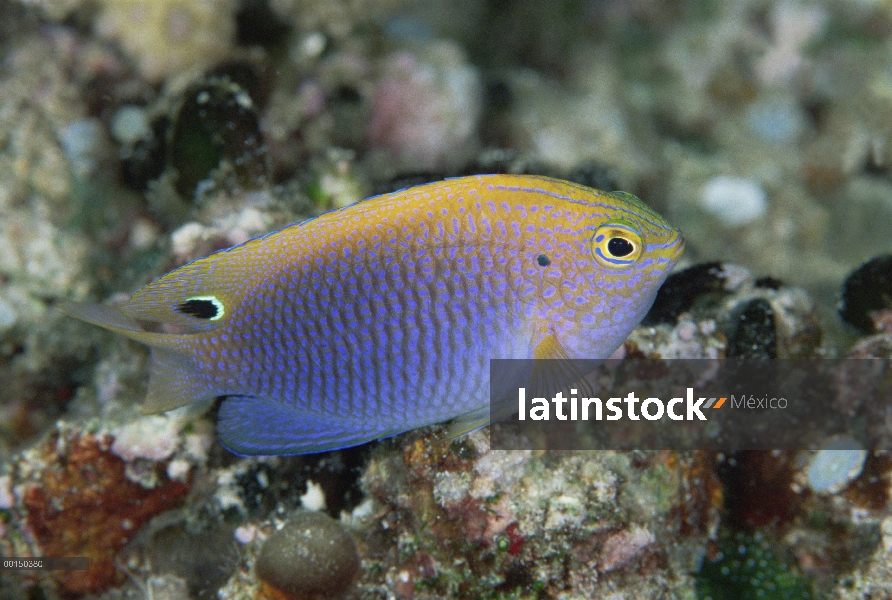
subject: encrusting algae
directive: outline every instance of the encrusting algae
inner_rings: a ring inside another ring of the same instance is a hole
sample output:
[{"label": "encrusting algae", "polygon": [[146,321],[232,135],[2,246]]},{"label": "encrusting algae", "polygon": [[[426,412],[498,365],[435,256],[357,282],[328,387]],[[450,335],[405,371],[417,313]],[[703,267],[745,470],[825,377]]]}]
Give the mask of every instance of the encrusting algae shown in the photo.
[{"label": "encrusting algae", "polygon": [[[606,358],[612,354],[645,315],[684,248],[682,235],[632,194],[606,193],[562,181],[532,176],[491,175],[452,179],[381,196],[253,240],[183,266],[143,288],[120,307],[65,303],[64,312],[152,346],[153,358],[146,409],[159,412],[217,396],[228,396],[220,407],[218,433],[225,447],[239,454],[296,454],[342,448],[453,419],[452,433],[465,433],[489,422],[489,358],[554,358]],[[138,321],[151,321],[178,328],[179,334],[145,331]]]}]

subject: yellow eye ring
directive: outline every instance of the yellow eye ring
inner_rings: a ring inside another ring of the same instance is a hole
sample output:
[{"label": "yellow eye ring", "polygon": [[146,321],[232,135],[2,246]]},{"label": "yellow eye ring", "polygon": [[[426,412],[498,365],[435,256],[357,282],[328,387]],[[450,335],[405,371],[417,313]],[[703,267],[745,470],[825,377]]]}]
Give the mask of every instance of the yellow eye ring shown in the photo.
[{"label": "yellow eye ring", "polygon": [[643,240],[641,234],[636,230],[628,225],[616,223],[607,223],[597,229],[592,239],[592,252],[596,260],[603,266],[610,268],[620,268],[635,263],[641,256],[643,249]]}]

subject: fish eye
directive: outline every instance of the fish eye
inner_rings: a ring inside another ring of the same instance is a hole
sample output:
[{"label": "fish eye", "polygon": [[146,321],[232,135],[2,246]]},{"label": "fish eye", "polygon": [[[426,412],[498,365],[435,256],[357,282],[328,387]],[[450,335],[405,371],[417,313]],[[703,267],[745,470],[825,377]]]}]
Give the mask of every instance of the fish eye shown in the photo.
[{"label": "fish eye", "polygon": [[196,318],[213,321],[220,319],[225,313],[225,309],[223,303],[214,296],[201,296],[197,297],[189,298],[177,306],[177,310],[182,313]]},{"label": "fish eye", "polygon": [[613,268],[623,267],[635,263],[641,255],[643,248],[643,240],[640,232],[628,225],[617,223],[606,223],[597,229],[592,239],[592,253],[602,266]]}]

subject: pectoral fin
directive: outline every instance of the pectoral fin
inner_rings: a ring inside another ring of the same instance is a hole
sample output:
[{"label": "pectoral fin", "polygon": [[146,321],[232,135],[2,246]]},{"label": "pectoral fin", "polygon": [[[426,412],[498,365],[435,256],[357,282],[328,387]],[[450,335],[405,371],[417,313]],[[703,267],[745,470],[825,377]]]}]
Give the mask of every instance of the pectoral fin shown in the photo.
[{"label": "pectoral fin", "polygon": [[569,394],[571,389],[576,389],[576,395],[593,398],[595,394],[591,384],[577,365],[569,356],[554,333],[546,333],[541,339],[534,349],[535,358],[532,391],[535,397],[551,398],[559,391]]}]

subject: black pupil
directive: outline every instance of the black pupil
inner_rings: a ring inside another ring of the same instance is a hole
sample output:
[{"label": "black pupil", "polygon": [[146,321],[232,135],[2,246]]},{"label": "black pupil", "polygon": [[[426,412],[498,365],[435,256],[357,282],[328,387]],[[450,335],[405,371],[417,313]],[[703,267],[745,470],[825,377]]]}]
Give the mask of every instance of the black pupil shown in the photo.
[{"label": "black pupil", "polygon": [[544,255],[539,255],[537,259],[538,265],[543,267],[548,266],[552,263],[551,262],[550,260],[547,256],[543,254]]},{"label": "black pupil", "polygon": [[627,256],[633,252],[634,248],[633,244],[624,238],[616,237],[609,240],[607,246],[608,251],[612,256],[619,257]]},{"label": "black pupil", "polygon": [[210,319],[217,316],[217,306],[209,300],[192,299],[184,302],[178,306],[178,310],[183,313],[201,319]]}]

